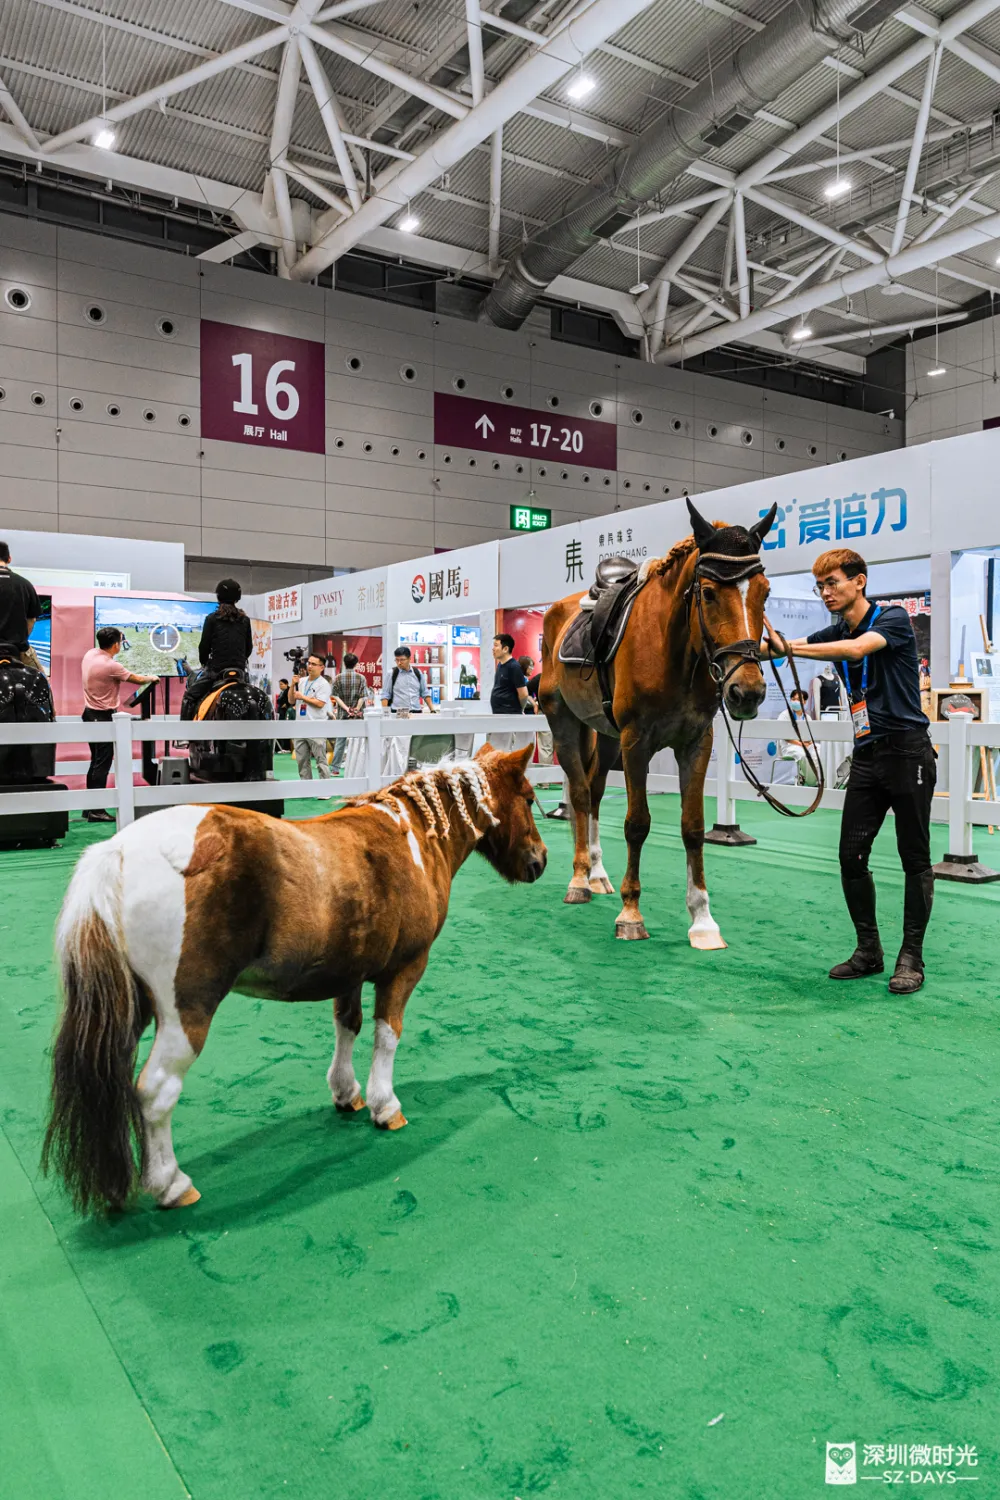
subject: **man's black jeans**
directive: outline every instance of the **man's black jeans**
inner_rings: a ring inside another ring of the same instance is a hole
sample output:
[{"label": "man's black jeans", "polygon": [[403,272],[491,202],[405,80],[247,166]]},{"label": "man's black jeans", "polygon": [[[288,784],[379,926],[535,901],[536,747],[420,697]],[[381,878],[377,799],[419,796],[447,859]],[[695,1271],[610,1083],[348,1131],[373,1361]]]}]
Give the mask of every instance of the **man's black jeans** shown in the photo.
[{"label": "man's black jeans", "polygon": [[903,869],[907,874],[920,874],[931,867],[929,828],[932,799],[936,782],[936,759],[926,730],[911,730],[890,735],[855,746],[843,811],[839,853],[842,876],[853,881],[867,873],[870,850],[890,808],[894,813],[897,846]]},{"label": "man's black jeans", "polygon": [[[106,787],[109,773],[113,762],[114,746],[110,741],[103,743],[92,743],[90,748],[91,760],[86,779],[87,789],[102,789]],[[108,723],[112,722],[113,710],[94,710],[89,708],[84,708],[83,719],[86,723],[97,722]]]}]

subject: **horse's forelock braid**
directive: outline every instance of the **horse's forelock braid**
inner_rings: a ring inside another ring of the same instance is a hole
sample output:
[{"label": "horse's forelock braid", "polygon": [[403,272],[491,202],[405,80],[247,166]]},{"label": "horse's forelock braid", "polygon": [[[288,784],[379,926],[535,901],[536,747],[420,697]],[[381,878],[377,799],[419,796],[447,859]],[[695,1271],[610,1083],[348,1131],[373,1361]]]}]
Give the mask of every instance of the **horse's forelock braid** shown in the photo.
[{"label": "horse's forelock braid", "polygon": [[424,773],[423,780],[423,788],[439,822],[441,835],[447,837],[449,826],[448,816],[441,798],[436,774],[433,770]]},{"label": "horse's forelock braid", "polygon": [[442,774],[451,792],[453,801],[462,819],[478,838],[482,836],[483,830],[478,828],[469,810],[465,797],[465,789],[468,783],[462,774],[462,768],[456,765],[442,767]]}]

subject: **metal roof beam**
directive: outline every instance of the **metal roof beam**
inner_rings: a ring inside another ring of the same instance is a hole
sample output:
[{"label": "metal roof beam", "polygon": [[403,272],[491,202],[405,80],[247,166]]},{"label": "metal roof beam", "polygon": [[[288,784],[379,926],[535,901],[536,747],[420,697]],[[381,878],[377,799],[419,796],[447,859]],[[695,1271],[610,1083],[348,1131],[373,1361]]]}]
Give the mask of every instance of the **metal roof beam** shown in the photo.
[{"label": "metal roof beam", "polygon": [[35,150],[40,150],[40,144],[28,121],[14,99],[7,85],[0,78],[0,107],[28,146]]}]

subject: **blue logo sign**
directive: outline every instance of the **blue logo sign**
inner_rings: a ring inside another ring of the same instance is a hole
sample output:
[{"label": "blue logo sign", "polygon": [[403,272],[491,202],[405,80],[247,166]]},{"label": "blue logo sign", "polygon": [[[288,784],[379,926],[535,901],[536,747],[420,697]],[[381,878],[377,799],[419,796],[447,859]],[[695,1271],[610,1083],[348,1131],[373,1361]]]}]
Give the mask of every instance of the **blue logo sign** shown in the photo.
[{"label": "blue logo sign", "polygon": [[[879,534],[886,522],[891,531],[900,532],[907,528],[907,495],[904,489],[883,487],[868,494],[856,492],[843,497],[827,498],[821,501],[800,504],[795,499],[786,507],[779,507],[770,534],[762,543],[764,550],[780,550],[786,548],[786,521],[794,528],[793,510],[798,509],[798,546],[816,543],[850,542]],[[767,513],[767,508],[758,512],[763,518]]]}]

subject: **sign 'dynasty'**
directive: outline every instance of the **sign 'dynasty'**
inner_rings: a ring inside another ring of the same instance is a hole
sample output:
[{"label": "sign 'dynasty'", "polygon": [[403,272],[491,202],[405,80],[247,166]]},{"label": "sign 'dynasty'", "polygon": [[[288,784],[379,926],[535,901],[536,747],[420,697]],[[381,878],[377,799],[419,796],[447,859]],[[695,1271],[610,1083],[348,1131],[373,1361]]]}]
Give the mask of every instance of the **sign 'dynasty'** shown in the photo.
[{"label": "sign 'dynasty'", "polygon": [[321,453],[325,452],[325,364],[323,343],[204,320],[201,325],[201,431],[204,438]]},{"label": "sign 'dynasty'", "polygon": [[612,470],[617,468],[617,431],[615,423],[563,416],[556,411],[541,411],[500,402],[484,401],[437,392],[434,399],[434,442],[439,445],[451,445],[537,460],[549,459],[556,463]]}]

